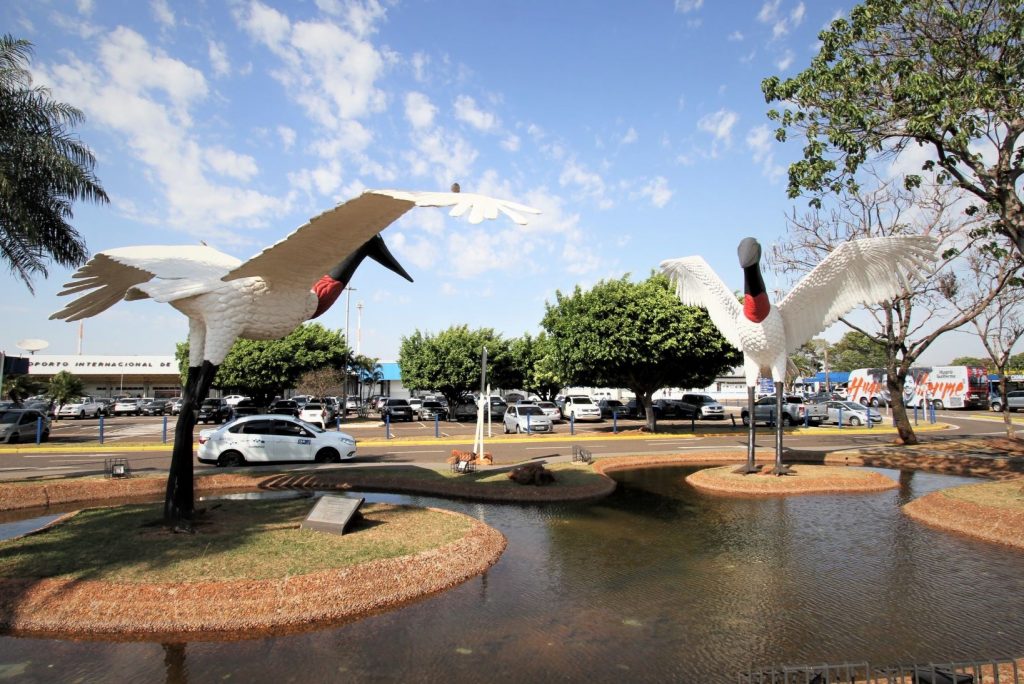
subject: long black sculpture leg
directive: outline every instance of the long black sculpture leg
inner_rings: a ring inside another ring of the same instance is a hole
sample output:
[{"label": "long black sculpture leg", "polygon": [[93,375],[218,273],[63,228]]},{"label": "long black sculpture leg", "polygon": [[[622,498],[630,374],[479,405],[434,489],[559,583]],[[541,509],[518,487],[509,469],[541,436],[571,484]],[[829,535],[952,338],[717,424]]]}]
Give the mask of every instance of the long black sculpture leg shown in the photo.
[{"label": "long black sculpture leg", "polygon": [[784,475],[789,473],[789,466],[784,465],[782,460],[783,448],[783,429],[785,421],[783,414],[783,383],[779,381],[775,381],[775,426],[776,430],[775,449],[775,463],[772,473],[775,475]]},{"label": "long black sculpture leg", "polygon": [[199,407],[207,395],[218,367],[205,360],[200,367],[189,367],[185,388],[183,392],[182,405],[175,428],[175,437],[165,496],[164,513],[165,523],[173,529],[183,531],[191,531],[194,508],[194,487],[193,434]]},{"label": "long black sculpture leg", "polygon": [[733,472],[739,474],[749,474],[758,472],[758,468],[755,465],[756,434],[756,423],[754,414],[755,402],[755,387],[748,387],[748,434],[747,457],[746,463],[736,468]]}]

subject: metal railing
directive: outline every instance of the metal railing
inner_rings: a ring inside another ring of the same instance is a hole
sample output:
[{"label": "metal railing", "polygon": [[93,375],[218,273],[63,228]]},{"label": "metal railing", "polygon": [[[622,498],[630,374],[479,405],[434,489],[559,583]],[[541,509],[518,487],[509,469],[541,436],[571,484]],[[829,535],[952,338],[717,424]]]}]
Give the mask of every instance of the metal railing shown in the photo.
[{"label": "metal railing", "polygon": [[816,665],[782,666],[753,670],[738,675],[737,681],[743,684],[983,684],[1022,684],[1017,661],[1012,659],[980,661],[878,666],[865,663],[823,664]]}]

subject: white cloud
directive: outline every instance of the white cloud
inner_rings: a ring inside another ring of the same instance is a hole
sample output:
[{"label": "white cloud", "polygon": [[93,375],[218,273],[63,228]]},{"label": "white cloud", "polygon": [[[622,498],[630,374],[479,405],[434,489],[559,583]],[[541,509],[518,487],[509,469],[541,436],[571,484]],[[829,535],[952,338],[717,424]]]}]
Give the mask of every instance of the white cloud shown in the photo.
[{"label": "white cloud", "polygon": [[787,15],[783,15],[780,11],[781,0],[769,0],[762,5],[757,18],[761,23],[770,24],[772,28],[772,39],[778,39],[784,36],[803,22],[806,14],[806,8],[803,2],[799,2]]},{"label": "white cloud", "polygon": [[417,82],[424,82],[426,79],[426,69],[430,62],[430,57],[424,53],[418,52],[413,54],[412,58],[410,60],[410,64],[413,70],[413,76]]},{"label": "white cloud", "polygon": [[226,76],[230,74],[230,64],[224,46],[216,41],[210,40],[208,44],[208,53],[214,75],[220,77]]},{"label": "white cloud", "polygon": [[437,186],[447,188],[453,182],[458,182],[469,177],[471,168],[478,155],[477,150],[461,136],[439,129],[413,131],[411,138],[414,147],[403,155],[413,175],[421,176],[431,174]]},{"label": "white cloud", "polygon": [[785,174],[785,168],[775,163],[773,153],[773,134],[771,128],[765,123],[749,130],[745,140],[747,147],[752,151],[754,161],[762,166],[762,174],[774,183],[780,180]]},{"label": "white cloud", "polygon": [[744,36],[742,32],[735,30],[726,37],[729,42],[741,42],[744,40]]},{"label": "white cloud", "polygon": [[736,113],[723,108],[715,112],[706,115],[699,120],[697,126],[699,130],[710,134],[713,138],[712,156],[717,156],[718,143],[722,143],[728,148],[731,144],[731,135],[732,129],[739,119]]},{"label": "white cloud", "polygon": [[242,181],[247,181],[257,174],[258,170],[255,159],[248,155],[239,154],[220,146],[215,146],[205,150],[204,155],[207,165],[217,173]]},{"label": "white cloud", "polygon": [[438,109],[433,105],[425,94],[413,91],[407,94],[405,98],[405,114],[406,118],[413,127],[418,129],[425,128],[432,126]]},{"label": "white cloud", "polygon": [[517,152],[520,148],[520,138],[514,134],[510,134],[501,141],[501,147],[507,151],[512,152]]},{"label": "white cloud", "polygon": [[788,49],[776,60],[775,65],[779,71],[784,71],[788,69],[794,61],[795,57],[794,53]]},{"label": "white cloud", "polygon": [[626,133],[620,141],[620,145],[621,144],[625,145],[635,143],[638,139],[638,134],[634,127],[630,127]]},{"label": "white cloud", "polygon": [[281,140],[286,151],[290,150],[296,139],[296,131],[288,126],[281,125],[277,127],[277,132]]},{"label": "white cloud", "polygon": [[675,0],[675,11],[678,13],[686,13],[700,9],[703,4],[703,0]]},{"label": "white cloud", "polygon": [[664,177],[658,176],[648,182],[640,191],[641,196],[650,198],[652,204],[658,208],[663,208],[670,200],[674,193],[668,187],[668,180]]},{"label": "white cloud", "polygon": [[160,190],[159,198],[149,207],[136,208],[141,214],[138,220],[173,224],[190,233],[236,241],[240,238],[217,231],[220,227],[258,224],[282,208],[282,201],[247,188],[219,183],[207,176],[208,169],[231,179],[250,179],[256,172],[255,160],[216,144],[206,147],[192,128],[193,109],[209,92],[202,73],[178,60],[169,57],[132,30],[121,27],[97,39],[98,62],[89,64],[72,55],[67,63],[39,69],[40,79],[48,82],[59,100],[79,103],[91,123],[107,128],[122,138],[131,155],[140,163],[147,178]]},{"label": "white cloud", "polygon": [[760,22],[765,23],[773,23],[776,19],[778,15],[778,10],[782,0],[767,0],[762,6],[757,17]]},{"label": "white cloud", "polygon": [[173,27],[176,23],[175,15],[168,5],[166,0],[151,0],[151,9],[156,20],[165,27]]},{"label": "white cloud", "polygon": [[483,111],[477,106],[475,101],[472,97],[461,95],[456,98],[454,105],[456,119],[467,123],[481,132],[489,132],[496,128],[497,124],[497,117],[492,113]]},{"label": "white cloud", "polygon": [[611,200],[606,197],[606,185],[602,177],[576,161],[574,158],[564,164],[559,180],[561,186],[578,188],[584,196],[589,197],[597,201],[597,207],[604,209],[610,208],[613,204]]}]

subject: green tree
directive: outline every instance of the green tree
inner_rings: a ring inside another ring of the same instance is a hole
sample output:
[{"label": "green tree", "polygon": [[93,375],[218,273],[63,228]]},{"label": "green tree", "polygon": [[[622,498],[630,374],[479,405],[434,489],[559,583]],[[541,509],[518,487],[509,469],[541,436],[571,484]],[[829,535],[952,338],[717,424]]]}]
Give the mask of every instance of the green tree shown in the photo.
[{"label": "green tree", "polygon": [[859,331],[849,331],[834,345],[832,345],[829,352],[830,366],[832,371],[851,371],[858,368],[885,368],[887,364],[887,356],[885,346],[873,338]]},{"label": "green tree", "polygon": [[827,341],[821,338],[813,338],[802,345],[792,353],[790,359],[798,377],[805,377],[814,375],[823,368],[825,356],[829,348]]},{"label": "green tree", "polygon": [[44,388],[44,383],[26,374],[18,374],[4,377],[2,395],[7,397],[18,406],[26,398],[37,394]]},{"label": "green tree", "polygon": [[564,384],[558,377],[550,337],[543,331],[534,337],[528,334],[510,341],[510,352],[511,362],[523,379],[521,388],[529,393],[535,394],[542,399],[552,401]]},{"label": "green tree", "polygon": [[62,408],[64,404],[75,398],[82,396],[84,389],[84,385],[81,379],[67,371],[60,371],[50,379],[46,394],[57,406],[58,411]]},{"label": "green tree", "polygon": [[[858,168],[872,156],[897,154],[914,143],[929,149],[934,159],[925,162],[922,170],[935,173],[936,181],[966,190],[981,202],[967,211],[987,210],[994,219],[993,229],[1010,238],[1019,253],[1024,254],[1024,210],[1019,193],[1023,159],[1018,142],[1024,130],[1024,14],[1021,0],[867,0],[818,35],[822,46],[807,69],[786,81],[774,76],[761,82],[766,101],[784,103],[783,109],[769,111],[768,117],[780,123],[776,136],[782,142],[792,130],[804,136],[803,158],[790,166],[788,192],[792,198],[807,190],[817,195],[853,187]],[[905,178],[908,188],[921,182],[917,174]]]},{"label": "green tree", "polygon": [[[342,332],[329,330],[317,323],[308,323],[298,327],[281,340],[260,341],[240,339],[236,342],[218,370],[212,386],[221,389],[248,395],[264,405],[272,398],[295,386],[305,372],[321,368],[343,369],[349,353]],[[176,355],[183,381],[187,373],[188,342],[177,344]]]},{"label": "green tree", "polygon": [[741,354],[726,342],[703,309],[682,305],[665,276],[656,273],[640,283],[629,282],[627,275],[620,279],[601,281],[586,293],[577,286],[571,296],[556,292],[556,303],[547,305],[542,324],[550,337],[559,376],[570,385],[622,387],[632,390],[647,409],[647,429],[656,430],[654,415],[650,408],[653,393],[663,387],[705,387],[722,371],[741,362]]},{"label": "green tree", "polygon": [[991,365],[991,359],[983,359],[978,357],[968,356],[961,356],[953,359],[949,364],[955,366],[961,365],[968,366],[980,366],[985,367]]},{"label": "green tree", "polygon": [[[360,354],[352,356],[348,371],[358,379],[358,388],[366,384],[372,390],[376,384],[382,379],[383,373],[379,364],[379,359]],[[361,399],[364,399],[361,389],[358,393]]]},{"label": "green tree", "polygon": [[434,390],[444,395],[453,409],[460,397],[480,388],[482,350],[486,347],[488,354],[488,379],[492,388],[522,386],[522,375],[516,371],[509,350],[509,342],[489,328],[471,330],[465,325],[451,327],[435,335],[416,330],[411,336],[401,338],[399,358],[403,385],[412,390]]},{"label": "green tree", "polygon": [[83,239],[70,223],[73,201],[84,199],[106,204],[109,199],[93,173],[95,160],[89,149],[70,134],[69,129],[83,120],[82,112],[72,106],[53,101],[47,88],[34,87],[27,67],[32,48],[31,43],[5,35],[0,38],[0,256],[32,292],[32,278],[37,274],[47,275],[46,265],[49,259],[66,268],[80,265],[87,259],[87,249]]}]

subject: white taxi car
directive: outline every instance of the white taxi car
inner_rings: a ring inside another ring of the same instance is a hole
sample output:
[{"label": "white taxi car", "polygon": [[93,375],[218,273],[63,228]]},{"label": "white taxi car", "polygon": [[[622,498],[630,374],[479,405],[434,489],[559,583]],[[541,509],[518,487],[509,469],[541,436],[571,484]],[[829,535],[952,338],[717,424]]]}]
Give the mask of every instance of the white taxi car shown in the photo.
[{"label": "white taxi car", "polygon": [[238,466],[254,463],[305,461],[321,463],[330,463],[353,458],[356,453],[356,439],[350,435],[340,432],[326,431],[317,426],[286,415],[267,414],[241,417],[219,428],[202,430],[199,434],[198,460],[202,463],[223,466]]}]

